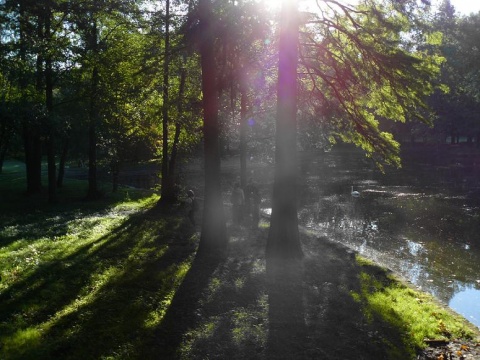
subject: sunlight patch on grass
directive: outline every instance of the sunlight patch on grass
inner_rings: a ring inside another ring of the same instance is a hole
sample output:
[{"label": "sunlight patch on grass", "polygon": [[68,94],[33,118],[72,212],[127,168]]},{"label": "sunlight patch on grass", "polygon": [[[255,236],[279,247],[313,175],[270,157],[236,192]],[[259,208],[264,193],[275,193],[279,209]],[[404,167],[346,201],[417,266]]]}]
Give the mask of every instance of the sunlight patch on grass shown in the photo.
[{"label": "sunlight patch on grass", "polygon": [[[191,237],[191,229],[184,226],[185,218],[175,210],[169,215],[146,213],[158,200],[159,196],[143,191],[130,190],[128,199],[124,190],[108,195],[96,202],[82,202],[80,198],[84,184],[68,184],[62,190],[61,201],[54,205],[47,204],[44,197],[25,198],[8,188],[8,201],[0,205],[9,210],[0,215],[0,320],[0,359],[20,359],[55,358],[59,350],[73,353],[80,358],[102,358],[121,359],[134,357],[137,344],[141,343],[142,326],[153,328],[160,324],[177,290],[190,268],[197,240]],[[1,179],[0,190],[4,190],[5,179]],[[85,347],[82,341],[89,342]]]},{"label": "sunlight patch on grass", "polygon": [[48,327],[53,325],[58,322],[63,318],[75,312],[78,312],[83,307],[93,303],[95,299],[103,288],[110,282],[123,275],[123,270],[112,266],[106,269],[101,273],[93,273],[88,283],[80,292],[79,296],[71,303],[67,305],[62,309],[53,315],[46,325]]},{"label": "sunlight patch on grass", "polygon": [[2,353],[11,357],[11,358],[21,359],[25,349],[29,349],[36,348],[41,344],[41,340],[42,334],[40,329],[36,328],[27,328],[16,331],[13,336],[6,338],[0,337],[0,342],[2,345]]},{"label": "sunlight patch on grass", "polygon": [[211,317],[209,321],[205,322],[195,329],[185,332],[184,340],[179,350],[179,359],[188,360],[192,358],[192,353],[199,343],[203,343],[211,341],[215,335],[220,325],[221,319],[220,317]]},{"label": "sunlight patch on grass", "polygon": [[170,273],[163,272],[159,279],[164,281],[158,295],[162,299],[157,308],[150,312],[147,317],[144,324],[144,328],[153,328],[159,325],[163,319],[167,311],[170,306],[175,294],[189,270],[190,271],[192,259],[191,259],[170,268],[174,271],[167,271]]},{"label": "sunlight patch on grass", "polygon": [[240,277],[235,279],[234,284],[237,291],[241,290],[244,286],[246,281],[246,278],[244,277]]},{"label": "sunlight patch on grass", "polygon": [[220,291],[221,287],[224,286],[221,279],[217,277],[213,277],[210,281],[206,292],[205,298],[200,301],[204,305],[210,302],[214,299],[216,294]]},{"label": "sunlight patch on grass", "polygon": [[264,259],[255,259],[253,263],[252,264],[250,273],[253,275],[264,274],[266,271],[266,263]]},{"label": "sunlight patch on grass", "polygon": [[0,272],[2,279],[0,291],[5,289],[17,282],[28,277],[41,266],[46,265],[53,262],[57,263],[77,252],[83,246],[92,245],[89,251],[93,251],[94,248],[100,244],[99,240],[105,237],[113,229],[121,225],[125,218],[114,219],[105,217],[96,219],[92,224],[91,218],[87,218],[82,224],[82,226],[78,225],[76,233],[50,238],[41,237],[34,240],[28,240],[29,236],[24,239],[20,239],[10,245],[0,248]]},{"label": "sunlight patch on grass", "polygon": [[[360,293],[352,292],[351,294],[354,300],[362,304],[365,317],[369,322],[380,320],[399,330],[403,333],[402,340],[413,355],[417,349],[425,347],[425,339],[443,339],[448,340],[454,338],[472,338],[475,334],[461,317],[456,315],[439,305],[432,296],[415,291],[381,271],[371,274],[367,271],[362,271],[359,276],[361,287]],[[368,261],[360,260],[359,265],[367,267],[372,267]],[[396,350],[392,346],[392,351]]]},{"label": "sunlight patch on grass", "polygon": [[259,299],[255,305],[248,308],[238,308],[232,311],[232,321],[233,325],[232,332],[232,338],[236,346],[243,347],[247,344],[256,344],[257,348],[265,348],[267,342],[268,326],[267,322],[268,314],[268,298],[265,292]]},{"label": "sunlight patch on grass", "polygon": [[[180,349],[180,359],[207,358],[212,354],[219,358],[228,358],[235,354],[241,355],[241,358],[250,359],[263,358],[262,353],[266,348],[268,337],[268,294],[265,292],[259,294],[257,300],[244,307],[234,307],[219,314],[206,317],[195,329],[189,331],[186,335]],[[217,300],[221,302],[222,298]]]}]

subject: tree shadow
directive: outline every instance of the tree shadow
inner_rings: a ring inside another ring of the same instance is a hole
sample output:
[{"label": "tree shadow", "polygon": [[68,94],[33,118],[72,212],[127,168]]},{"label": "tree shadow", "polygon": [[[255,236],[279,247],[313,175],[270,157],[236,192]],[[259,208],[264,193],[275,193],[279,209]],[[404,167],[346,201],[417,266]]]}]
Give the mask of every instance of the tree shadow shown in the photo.
[{"label": "tree shadow", "polygon": [[193,328],[198,324],[199,318],[199,301],[208,285],[212,275],[222,261],[222,258],[205,255],[201,256],[197,255],[194,260],[191,267],[176,292],[160,324],[153,332],[151,337],[146,339],[139,350],[140,357],[154,359],[175,359],[180,357],[180,349],[183,341],[188,330]]},{"label": "tree shadow", "polygon": [[147,358],[172,359],[260,359],[264,357],[267,328],[267,300],[265,284],[265,263],[259,256],[259,249],[263,252],[265,242],[262,236],[259,240],[258,233],[235,227],[229,227],[230,242],[227,256],[221,260],[199,259],[198,265],[191,269],[180,290],[176,295],[176,305],[172,303],[165,320],[156,334],[156,345]]},{"label": "tree shadow", "polygon": [[266,359],[393,359],[410,358],[414,349],[405,331],[406,325],[400,316],[393,314],[387,319],[368,306],[366,299],[362,299],[362,274],[367,271],[376,279],[388,279],[384,269],[374,266],[368,267],[357,265],[355,252],[324,238],[316,238],[302,233],[302,239],[306,256],[302,261],[278,262],[267,262],[268,311],[268,321],[269,327],[266,355]]},{"label": "tree shadow", "polygon": [[305,315],[304,302],[303,304],[304,291],[303,284],[304,272],[303,261],[299,260],[277,260],[269,259],[267,262],[267,281],[269,312],[268,310],[269,327],[266,357],[269,359],[294,359],[303,358],[306,335],[306,328],[304,319]]},{"label": "tree shadow", "polygon": [[[374,312],[369,313],[364,304],[352,295],[362,293],[361,273],[366,270],[358,265],[355,258],[355,253],[342,246],[322,238],[306,240],[306,242],[315,242],[314,246],[307,246],[310,250],[304,261],[304,292],[306,335],[304,358],[313,359],[392,359],[409,358],[412,350],[405,335],[405,325],[399,317],[396,324],[390,323]],[[374,274],[380,278],[386,277],[384,270],[375,266],[370,269]]]},{"label": "tree shadow", "polygon": [[143,339],[147,322],[152,322],[151,316],[162,306],[181,281],[182,273],[189,265],[197,245],[192,239],[194,229],[176,216],[159,218],[156,210],[133,216],[106,236],[81,248],[71,255],[40,267],[27,278],[11,287],[0,295],[0,316],[3,322],[22,322],[16,327],[2,327],[4,338],[9,332],[32,328],[41,328],[42,343],[32,344],[19,351],[13,350],[12,358],[32,359],[63,358],[99,358],[116,353],[129,355]]}]

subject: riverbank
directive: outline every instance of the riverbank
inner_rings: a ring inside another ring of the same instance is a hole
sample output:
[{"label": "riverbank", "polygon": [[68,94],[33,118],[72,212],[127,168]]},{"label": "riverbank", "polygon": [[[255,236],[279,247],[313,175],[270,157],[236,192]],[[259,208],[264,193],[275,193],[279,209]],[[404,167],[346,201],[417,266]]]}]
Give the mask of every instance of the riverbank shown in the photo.
[{"label": "riverbank", "polygon": [[[288,271],[272,279],[266,272],[264,253],[269,224],[264,218],[259,229],[228,225],[229,251],[224,259],[209,261],[195,257],[200,228],[191,226],[181,206],[172,208],[168,213],[161,213],[154,205],[158,197],[147,192],[124,188],[112,198],[108,193],[101,202],[89,203],[73,199],[71,195],[85,193],[78,182],[66,182],[62,195],[69,200],[53,206],[46,206],[46,194],[41,194],[36,207],[10,190],[11,183],[6,176],[0,182],[3,199],[15,200],[16,208],[3,203],[5,211],[1,217],[0,256],[0,358],[5,359],[138,359],[199,359],[203,358],[220,359],[415,359],[425,337],[439,342],[448,340],[451,346],[460,346],[454,351],[476,351],[477,332],[461,319],[437,304],[427,295],[413,291],[395,280],[390,272],[359,258],[354,252],[326,238],[302,231],[302,242],[305,256],[302,262],[288,265]],[[19,173],[12,173],[11,181],[19,179]]]},{"label": "riverbank", "polygon": [[449,349],[455,350],[450,359],[480,359],[480,335],[475,327],[427,294],[413,290],[389,271],[359,257],[355,252],[326,238],[320,238],[308,232],[301,231],[301,239],[305,257],[300,263],[285,265],[288,271],[280,275],[273,276],[266,274],[264,252],[269,223],[263,219],[260,229],[254,230],[242,226],[228,227],[230,243],[227,258],[213,265],[194,264],[174,298],[165,320],[152,339],[152,347],[159,358],[199,359],[203,358],[222,359],[405,359],[438,360],[442,352],[446,358]]},{"label": "riverbank", "polygon": [[[298,296],[291,301],[285,300],[291,306],[282,313],[290,313],[290,322],[283,325],[286,330],[283,336],[281,330],[273,330],[283,340],[275,341],[276,346],[283,344],[278,353],[287,355],[277,358],[374,359],[415,359],[438,359],[441,354],[446,357],[450,350],[455,349],[452,359],[467,355],[471,358],[480,358],[478,342],[478,329],[429,295],[413,289],[389,271],[357,258],[352,250],[339,244],[339,239],[333,240],[303,231],[302,241],[306,255],[302,275],[302,295],[303,301],[299,303]],[[220,313],[205,315],[198,329],[191,334],[191,340],[184,358],[200,358],[209,356],[213,348],[220,347],[222,351],[218,358],[227,357],[235,358],[236,351],[230,348],[224,333],[230,325],[238,323],[235,307]],[[230,235],[232,248],[230,262],[236,266],[228,269],[245,268],[240,272],[229,273],[228,278],[237,280],[240,284],[252,282],[249,273],[259,271],[250,269],[248,264],[264,264],[263,255],[266,238],[267,220],[262,231],[252,234],[248,230],[241,236],[241,229],[233,229]],[[251,343],[252,348],[242,349],[242,354],[246,352],[253,358],[273,355],[266,350],[272,339],[259,340],[271,321],[283,323],[281,319],[272,320],[265,314],[263,319],[256,305],[241,306],[242,330],[245,334],[239,337]],[[221,295],[235,289],[234,294],[251,297],[243,293],[268,293],[268,282],[263,278],[264,284],[255,289],[237,289],[238,283],[224,284],[219,273],[215,297],[208,309],[214,309],[222,303],[236,302],[231,295]],[[271,176],[269,167],[252,165],[250,174],[259,183],[264,197],[262,204],[268,211]],[[225,198],[228,204],[228,191],[238,175],[237,159],[233,158],[222,163]],[[206,336],[200,329],[211,328],[213,333]],[[424,339],[430,339],[424,352],[416,353],[425,346]],[[452,315],[449,326],[442,317]],[[306,321],[297,325],[294,320],[300,317]],[[399,305],[381,307],[379,302]],[[188,179],[199,178],[189,173]],[[252,252],[260,257],[252,260]],[[192,184],[201,190],[202,184]],[[301,310],[294,311],[295,306]],[[268,297],[262,300],[268,302]]]}]

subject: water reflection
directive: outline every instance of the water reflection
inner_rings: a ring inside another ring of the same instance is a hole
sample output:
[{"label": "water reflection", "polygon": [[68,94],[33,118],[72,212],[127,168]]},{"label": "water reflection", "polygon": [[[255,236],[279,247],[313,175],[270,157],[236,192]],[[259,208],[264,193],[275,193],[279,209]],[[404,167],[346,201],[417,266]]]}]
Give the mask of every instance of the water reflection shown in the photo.
[{"label": "water reflection", "polygon": [[[299,217],[303,225],[346,245],[399,274],[423,290],[431,293],[480,328],[480,247],[477,239],[480,221],[479,205],[469,200],[467,189],[444,185],[449,182],[440,176],[435,177],[435,168],[426,166],[394,171],[385,175],[379,173],[361,154],[340,149],[329,153],[315,154],[305,154],[304,157],[315,157],[315,161],[304,161],[303,168],[305,185]],[[350,195],[351,185],[362,194],[355,199]]]}]

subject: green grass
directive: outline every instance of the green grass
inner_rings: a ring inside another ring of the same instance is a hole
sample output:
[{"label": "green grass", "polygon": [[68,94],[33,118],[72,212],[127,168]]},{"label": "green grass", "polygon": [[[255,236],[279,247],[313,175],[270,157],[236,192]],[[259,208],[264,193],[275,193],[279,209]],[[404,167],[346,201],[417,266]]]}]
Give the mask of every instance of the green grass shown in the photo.
[{"label": "green grass", "polygon": [[171,215],[161,215],[152,209],[159,196],[148,192],[122,188],[117,194],[106,193],[102,200],[90,203],[81,200],[86,188],[84,182],[68,180],[59,193],[59,204],[48,205],[45,193],[31,198],[23,194],[25,181],[22,168],[18,163],[8,162],[0,179],[1,214],[0,221],[0,359],[102,358],[122,359],[134,356],[144,341],[161,322],[177,289],[190,268],[197,241],[195,235],[182,214],[173,210]]},{"label": "green grass", "polygon": [[[385,271],[366,260],[357,256],[357,262],[362,270],[359,275],[361,292],[352,292],[352,297],[362,305],[365,317],[371,323],[378,321],[384,322],[389,326],[401,331],[403,343],[413,359],[417,350],[426,347],[425,339],[446,340],[461,338],[466,339],[473,339],[479,334],[465,319],[449,310],[428,294],[414,290]],[[391,358],[401,357],[401,354],[396,354],[393,345]]]}]

